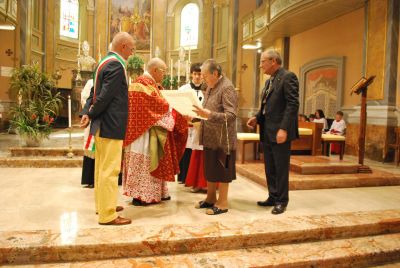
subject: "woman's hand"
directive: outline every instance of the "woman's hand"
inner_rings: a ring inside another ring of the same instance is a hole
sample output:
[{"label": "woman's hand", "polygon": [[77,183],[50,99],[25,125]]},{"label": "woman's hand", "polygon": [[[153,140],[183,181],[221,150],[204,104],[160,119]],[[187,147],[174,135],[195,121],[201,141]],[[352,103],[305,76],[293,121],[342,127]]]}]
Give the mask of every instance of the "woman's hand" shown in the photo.
[{"label": "woman's hand", "polygon": [[205,109],[196,105],[193,105],[194,110],[191,110],[201,117],[204,118],[208,119],[208,118],[211,113],[211,111],[207,109]]}]

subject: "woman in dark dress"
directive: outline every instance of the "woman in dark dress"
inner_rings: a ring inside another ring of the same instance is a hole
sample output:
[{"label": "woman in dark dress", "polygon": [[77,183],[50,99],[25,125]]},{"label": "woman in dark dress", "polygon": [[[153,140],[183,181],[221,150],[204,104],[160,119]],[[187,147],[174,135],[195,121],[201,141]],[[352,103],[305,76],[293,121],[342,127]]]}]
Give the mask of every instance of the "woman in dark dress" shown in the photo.
[{"label": "woman in dark dress", "polygon": [[[196,204],[196,208],[207,208],[206,214],[211,215],[217,215],[228,211],[228,195],[229,183],[236,178],[235,162],[236,150],[236,139],[237,135],[236,126],[236,122],[238,99],[233,84],[229,79],[222,75],[222,68],[215,60],[209,59],[202,64],[201,72],[204,80],[207,85],[203,107],[195,107],[195,112],[200,116],[208,120],[202,120],[200,135],[200,143],[204,148],[204,172],[207,182],[207,195],[206,199]],[[219,185],[219,192],[218,199],[216,193],[217,185]]]}]

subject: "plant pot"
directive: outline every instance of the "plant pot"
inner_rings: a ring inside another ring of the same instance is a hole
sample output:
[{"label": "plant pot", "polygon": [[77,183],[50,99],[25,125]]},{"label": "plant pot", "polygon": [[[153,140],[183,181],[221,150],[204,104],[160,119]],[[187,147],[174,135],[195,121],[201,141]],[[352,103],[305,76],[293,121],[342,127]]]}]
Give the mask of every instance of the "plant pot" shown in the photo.
[{"label": "plant pot", "polygon": [[27,136],[22,137],[24,138],[25,142],[27,147],[40,147],[41,143],[42,143],[43,139],[41,136],[35,137]]}]

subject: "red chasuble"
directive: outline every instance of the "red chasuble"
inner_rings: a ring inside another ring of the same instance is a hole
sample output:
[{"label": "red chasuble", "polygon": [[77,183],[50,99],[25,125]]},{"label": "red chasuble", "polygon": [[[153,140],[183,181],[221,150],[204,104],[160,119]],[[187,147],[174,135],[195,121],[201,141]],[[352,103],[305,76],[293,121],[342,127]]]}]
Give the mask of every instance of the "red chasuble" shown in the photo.
[{"label": "red chasuble", "polygon": [[[165,99],[162,98],[155,81],[145,76],[141,76],[136,79],[134,84],[131,84],[128,93],[129,100],[128,105],[128,123],[124,143],[126,147],[155,125],[155,123],[159,120],[168,112],[169,106]],[[187,123],[181,114],[173,110],[172,112],[175,122],[173,131],[166,131],[166,139],[164,144],[160,144],[161,148],[157,149],[161,153],[154,168],[149,172],[152,176],[165,181],[175,181],[175,175],[179,173],[179,162],[184,152],[188,134],[188,128]],[[147,88],[144,92],[143,87],[135,85],[137,82]]]}]

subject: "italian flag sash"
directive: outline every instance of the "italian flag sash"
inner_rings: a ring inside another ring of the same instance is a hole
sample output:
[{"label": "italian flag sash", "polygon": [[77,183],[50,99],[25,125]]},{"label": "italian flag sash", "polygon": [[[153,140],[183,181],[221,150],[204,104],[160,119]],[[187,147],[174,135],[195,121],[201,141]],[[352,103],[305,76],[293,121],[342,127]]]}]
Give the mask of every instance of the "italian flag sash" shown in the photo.
[{"label": "italian flag sash", "polygon": [[[96,93],[98,81],[98,76],[103,68],[110,62],[113,61],[119,61],[122,66],[124,70],[126,81],[128,86],[128,77],[126,69],[125,61],[122,58],[122,57],[115,53],[110,52],[112,53],[109,54],[100,61],[93,75],[94,86],[93,103],[93,105],[96,101]],[[87,139],[84,144],[85,155],[94,158],[95,147],[94,136],[95,135],[89,134]]]}]

